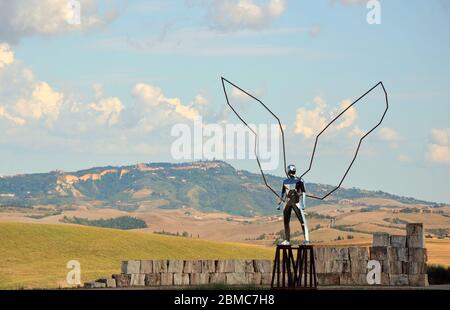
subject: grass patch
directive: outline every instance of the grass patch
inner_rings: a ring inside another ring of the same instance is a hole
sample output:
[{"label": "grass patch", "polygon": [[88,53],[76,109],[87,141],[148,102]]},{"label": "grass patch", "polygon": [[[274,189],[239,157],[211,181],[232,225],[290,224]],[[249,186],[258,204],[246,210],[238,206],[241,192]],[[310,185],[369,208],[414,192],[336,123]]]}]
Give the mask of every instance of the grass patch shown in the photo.
[{"label": "grass patch", "polygon": [[160,235],[138,231],[127,231],[104,228],[70,225],[60,225],[5,223],[0,223],[0,230],[0,289],[39,288],[51,288],[64,287],[66,276],[69,271],[66,267],[67,262],[71,260],[78,260],[81,265],[81,282],[89,281],[102,277],[109,277],[114,273],[120,273],[120,264],[122,260],[143,259],[273,259],[273,249],[257,246],[234,243],[228,243]]}]

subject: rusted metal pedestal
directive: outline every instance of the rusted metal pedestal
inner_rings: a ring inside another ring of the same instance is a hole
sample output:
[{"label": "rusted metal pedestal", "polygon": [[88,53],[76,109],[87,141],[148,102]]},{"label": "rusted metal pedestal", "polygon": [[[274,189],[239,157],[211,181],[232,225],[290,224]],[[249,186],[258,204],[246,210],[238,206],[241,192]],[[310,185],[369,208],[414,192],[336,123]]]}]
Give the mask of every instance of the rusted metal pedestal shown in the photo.
[{"label": "rusted metal pedestal", "polygon": [[285,289],[289,290],[310,289],[317,289],[317,281],[313,246],[311,245],[290,246],[278,245],[276,251],[272,275],[271,289]]}]

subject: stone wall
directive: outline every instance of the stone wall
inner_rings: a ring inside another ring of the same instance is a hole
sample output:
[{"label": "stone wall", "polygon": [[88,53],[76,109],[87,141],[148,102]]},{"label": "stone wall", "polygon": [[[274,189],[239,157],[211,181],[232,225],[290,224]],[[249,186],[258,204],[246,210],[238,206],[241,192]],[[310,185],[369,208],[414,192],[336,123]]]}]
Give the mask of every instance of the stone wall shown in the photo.
[{"label": "stone wall", "polygon": [[[381,286],[428,286],[428,280],[426,272],[427,253],[425,248],[422,224],[407,224],[406,236],[391,235],[384,233],[375,233],[373,239],[372,247],[315,247],[316,272],[319,286],[359,286],[368,285],[367,277],[369,261],[376,260],[381,266]],[[94,282],[85,283],[85,288],[124,287],[165,286],[189,286],[222,284],[227,285],[239,285],[270,286],[271,282],[273,264],[272,260],[128,260],[122,262],[121,273],[113,275],[111,279],[99,279]]]},{"label": "stone wall", "polygon": [[273,264],[272,260],[131,260],[127,261],[122,261],[121,274],[114,274],[111,279],[100,279],[94,282],[85,283],[85,287],[90,288],[113,287],[129,287],[160,286],[211,285],[215,284],[234,285],[239,285],[270,286]]}]

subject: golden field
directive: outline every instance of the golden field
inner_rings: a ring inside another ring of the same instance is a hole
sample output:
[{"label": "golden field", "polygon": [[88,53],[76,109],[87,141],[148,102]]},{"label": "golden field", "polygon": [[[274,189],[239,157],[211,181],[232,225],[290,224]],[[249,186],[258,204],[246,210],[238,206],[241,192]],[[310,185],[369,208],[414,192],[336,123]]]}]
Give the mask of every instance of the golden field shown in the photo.
[{"label": "golden field", "polygon": [[1,246],[0,263],[0,289],[41,288],[49,288],[64,287],[67,272],[66,263],[71,260],[78,260],[81,265],[82,282],[92,280],[101,277],[109,277],[114,273],[120,273],[120,265],[122,260],[133,259],[221,259],[232,258],[251,259],[258,258],[267,259],[272,257],[272,249],[244,244],[218,242],[188,238],[165,236],[144,232],[123,231],[119,230],[68,225],[49,225],[14,223],[0,223],[0,242]]}]

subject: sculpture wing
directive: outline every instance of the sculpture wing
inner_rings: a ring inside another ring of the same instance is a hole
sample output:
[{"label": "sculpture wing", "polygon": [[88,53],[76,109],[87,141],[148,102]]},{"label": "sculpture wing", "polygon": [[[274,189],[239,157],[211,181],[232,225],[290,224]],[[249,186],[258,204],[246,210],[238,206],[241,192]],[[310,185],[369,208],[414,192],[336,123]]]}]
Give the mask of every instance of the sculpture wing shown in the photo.
[{"label": "sculpture wing", "polygon": [[325,194],[321,196],[307,195],[307,197],[320,200],[323,200],[339,189],[344,181],[357,157],[359,151],[362,143],[366,137],[370,135],[375,129],[381,125],[388,110],[389,106],[388,99],[388,95],[384,86],[382,82],[380,81],[357,99],[354,101],[334,118],[324,127],[316,137],[314,146],[309,165],[308,169],[301,175],[301,179],[302,178],[311,171],[320,137],[326,132],[329,127],[344,115],[346,111],[350,109],[362,99],[371,92],[377,88],[381,87],[381,88],[384,93],[385,104],[385,108],[377,124],[361,137],[359,141],[355,152],[350,163],[342,177],[339,184]]},{"label": "sculpture wing", "polygon": [[[260,105],[275,119],[278,124],[281,133],[282,141],[282,147],[284,166],[284,170],[286,167],[286,157],[285,146],[284,131],[280,120],[263,102],[247,91],[226,79],[227,78],[222,77],[221,79],[224,92],[227,104],[239,119],[255,136],[255,142],[254,151],[255,155],[258,165],[260,171],[265,185],[270,191],[280,199],[283,200],[276,190],[272,188],[268,182],[265,174],[262,168],[260,158],[258,152],[258,133],[254,129],[249,126],[250,120],[246,119],[238,113],[236,108],[230,103],[229,96],[226,89],[225,84],[228,84],[234,87],[250,98],[256,101]],[[288,174],[285,169],[286,175]]]}]

